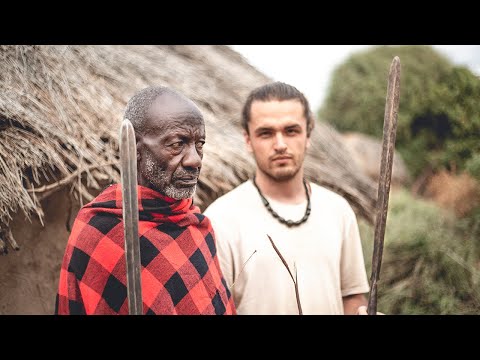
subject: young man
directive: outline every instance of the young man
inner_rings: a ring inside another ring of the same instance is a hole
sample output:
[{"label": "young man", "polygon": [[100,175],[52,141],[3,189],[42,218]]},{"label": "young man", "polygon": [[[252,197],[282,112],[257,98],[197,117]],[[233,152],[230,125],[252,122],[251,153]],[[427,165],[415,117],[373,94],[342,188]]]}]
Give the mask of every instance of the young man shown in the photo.
[{"label": "young man", "polygon": [[[203,116],[198,108],[191,100],[172,90],[164,87],[150,87],[139,92],[128,103],[125,114],[135,128],[137,146],[139,226],[143,314],[235,314],[234,304],[220,269],[212,228],[209,219],[202,215],[192,201],[202,163],[205,129]],[[128,314],[121,185],[116,184],[109,187],[90,203],[80,209],[68,241],[61,269],[55,314]]]},{"label": "young man", "polygon": [[275,82],[253,90],[247,99],[242,112],[242,122],[246,144],[256,161],[257,167],[254,177],[218,199],[207,208],[204,214],[210,218],[215,232],[221,268],[234,299],[238,314],[366,314],[367,301],[365,295],[369,290],[356,217],[347,201],[335,193],[305,180],[303,164],[314,122],[308,102],[304,95],[294,87],[281,82]]}]

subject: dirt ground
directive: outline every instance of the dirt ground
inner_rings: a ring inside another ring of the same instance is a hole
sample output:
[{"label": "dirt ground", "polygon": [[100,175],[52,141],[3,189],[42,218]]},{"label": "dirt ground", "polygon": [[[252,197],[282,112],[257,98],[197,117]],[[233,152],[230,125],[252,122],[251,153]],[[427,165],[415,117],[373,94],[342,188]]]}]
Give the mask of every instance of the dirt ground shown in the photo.
[{"label": "dirt ground", "polygon": [[[32,222],[27,221],[22,213],[16,215],[13,220],[12,233],[20,247],[18,253],[12,250],[5,256],[0,256],[0,314],[38,315],[53,314],[61,263],[69,233],[66,226],[70,204],[68,190],[64,189],[52,195],[42,202],[45,215],[44,221],[46,226],[42,226],[36,215],[32,216]],[[80,208],[78,200],[72,199],[72,222]]]}]

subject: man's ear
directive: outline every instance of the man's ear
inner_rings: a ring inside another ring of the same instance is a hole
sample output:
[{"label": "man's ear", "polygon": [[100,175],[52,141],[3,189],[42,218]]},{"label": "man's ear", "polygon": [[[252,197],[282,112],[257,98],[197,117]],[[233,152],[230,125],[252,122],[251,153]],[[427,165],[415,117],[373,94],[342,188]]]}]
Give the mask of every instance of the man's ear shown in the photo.
[{"label": "man's ear", "polygon": [[243,129],[243,134],[247,148],[247,150],[251,153],[253,153],[253,149],[251,145],[251,142],[249,134],[244,130]]}]

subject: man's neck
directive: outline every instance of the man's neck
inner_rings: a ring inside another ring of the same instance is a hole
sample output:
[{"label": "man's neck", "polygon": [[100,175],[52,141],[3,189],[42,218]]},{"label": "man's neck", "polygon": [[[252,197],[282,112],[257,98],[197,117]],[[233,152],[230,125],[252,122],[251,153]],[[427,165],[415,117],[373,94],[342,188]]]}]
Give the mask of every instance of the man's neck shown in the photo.
[{"label": "man's neck", "polygon": [[268,197],[276,201],[288,204],[299,204],[305,201],[306,199],[305,189],[303,183],[303,169],[298,172],[293,178],[284,181],[280,181],[273,179],[257,169],[255,177],[255,181],[264,196]]}]

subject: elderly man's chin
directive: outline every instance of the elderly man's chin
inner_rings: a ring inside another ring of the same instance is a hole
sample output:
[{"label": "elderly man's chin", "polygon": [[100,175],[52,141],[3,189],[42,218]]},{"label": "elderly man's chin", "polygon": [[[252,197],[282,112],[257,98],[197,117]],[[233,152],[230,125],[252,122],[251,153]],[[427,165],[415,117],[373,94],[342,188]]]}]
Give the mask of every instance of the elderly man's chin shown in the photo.
[{"label": "elderly man's chin", "polygon": [[170,186],[167,186],[164,192],[168,197],[179,200],[183,199],[192,198],[194,194],[196,189],[196,185],[191,186],[187,187],[176,187],[172,185],[168,185]]}]

